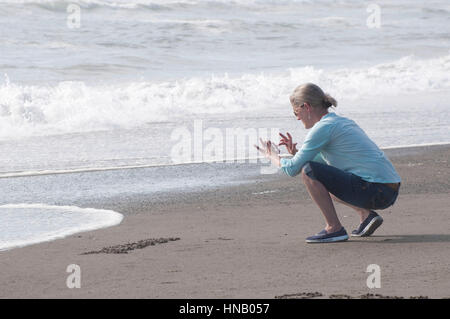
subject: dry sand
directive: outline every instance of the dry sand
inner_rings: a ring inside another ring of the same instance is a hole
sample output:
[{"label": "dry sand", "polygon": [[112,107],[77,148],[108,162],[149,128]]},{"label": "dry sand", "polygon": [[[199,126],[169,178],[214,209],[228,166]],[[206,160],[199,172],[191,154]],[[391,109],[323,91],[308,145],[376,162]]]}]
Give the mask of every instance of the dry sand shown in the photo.
[{"label": "dry sand", "polygon": [[[450,298],[450,213],[449,205],[450,183],[450,145],[390,150],[386,151],[404,180],[398,200],[394,206],[380,212],[385,221],[372,237],[366,238],[351,238],[348,242],[328,244],[306,244],[304,238],[323,229],[323,219],[318,209],[308,197],[299,177],[293,178],[279,175],[247,185],[179,196],[157,204],[142,196],[111,199],[94,207],[114,209],[127,215],[119,226],[92,232],[86,232],[63,239],[31,246],[0,252],[0,298],[263,298],[288,297],[356,297],[367,294],[404,297],[425,296],[432,298]],[[67,267],[70,263],[81,266],[81,289],[70,289],[66,287]],[[336,205],[338,213],[345,228],[350,232],[359,224],[356,213],[341,205]],[[367,277],[366,268],[370,263],[381,266],[381,288],[369,289],[366,284]]]}]

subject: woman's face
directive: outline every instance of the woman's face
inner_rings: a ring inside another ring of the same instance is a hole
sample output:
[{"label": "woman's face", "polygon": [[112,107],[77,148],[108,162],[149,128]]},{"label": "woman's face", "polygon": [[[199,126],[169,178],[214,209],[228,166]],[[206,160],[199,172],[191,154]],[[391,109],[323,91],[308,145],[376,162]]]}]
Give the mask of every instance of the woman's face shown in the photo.
[{"label": "woman's face", "polygon": [[293,107],[294,115],[296,116],[297,120],[301,120],[305,128],[306,129],[307,129],[311,128],[314,124],[311,120],[311,106],[307,103],[303,103],[302,105]]}]

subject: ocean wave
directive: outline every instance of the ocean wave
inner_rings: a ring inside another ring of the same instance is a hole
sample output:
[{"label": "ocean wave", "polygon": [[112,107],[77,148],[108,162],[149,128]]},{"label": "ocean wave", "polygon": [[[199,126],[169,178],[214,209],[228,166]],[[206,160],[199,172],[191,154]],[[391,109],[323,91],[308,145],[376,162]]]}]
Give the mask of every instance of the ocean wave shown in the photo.
[{"label": "ocean wave", "polygon": [[315,82],[338,99],[353,100],[375,97],[450,89],[450,54],[437,58],[425,60],[409,56],[393,62],[379,64],[366,68],[326,70],[310,66],[290,69],[282,73],[272,74],[244,74],[240,76],[218,75],[202,78],[192,78],[161,82],[138,82],[109,85],[88,85],[82,82],[61,82],[54,86],[31,85],[22,85],[9,82],[7,78],[0,86],[0,139],[11,139],[20,137],[106,130],[137,127],[144,124],[171,121],[207,115],[239,116],[272,109],[283,108],[289,103],[288,97],[297,85],[307,82]]},{"label": "ocean wave", "polygon": [[359,21],[353,21],[349,18],[344,17],[340,17],[330,16],[331,17],[313,18],[308,21],[313,25],[315,25],[323,27],[354,27],[359,25]]},{"label": "ocean wave", "polygon": [[[366,4],[362,4],[360,0],[0,0],[0,5],[4,4],[9,5],[34,6],[47,10],[57,12],[66,11],[69,4],[77,5],[86,10],[105,9],[144,10],[156,11],[167,10],[181,10],[201,8],[202,9],[208,8],[217,9],[223,8],[228,9],[239,8],[253,10],[255,9],[280,8],[284,7],[288,9],[294,7],[308,6],[315,9],[320,8],[328,8],[332,7],[339,8],[353,8],[366,7]],[[411,1],[404,0],[393,3],[385,3],[381,5],[385,6],[403,8],[410,8],[417,5],[422,6],[422,3],[411,3]],[[442,5],[439,9],[425,7],[423,12],[445,14],[449,10],[448,6]]]},{"label": "ocean wave", "polygon": [[265,8],[269,6],[277,6],[275,7],[285,6],[307,4],[330,4],[337,3],[341,5],[348,3],[354,3],[355,0],[293,0],[0,0],[0,4],[16,4],[35,6],[48,10],[55,11],[66,11],[68,4],[74,4],[79,6],[84,9],[97,9],[101,8],[116,9],[140,10],[145,9],[154,11],[163,10],[194,8],[235,8],[237,7],[255,9],[253,8]]},{"label": "ocean wave", "polygon": [[0,251],[53,240],[82,232],[89,231],[112,226],[119,224],[123,220],[123,215],[114,211],[108,210],[88,208],[82,208],[74,206],[57,206],[42,204],[9,204],[0,206]]},{"label": "ocean wave", "polygon": [[28,5],[51,11],[60,12],[66,12],[68,5],[77,5],[81,8],[86,10],[103,8],[114,9],[145,9],[157,11],[169,9],[169,7],[165,5],[165,2],[161,2],[150,0],[119,1],[95,0],[69,0],[71,1],[63,0],[0,0],[0,4]]}]

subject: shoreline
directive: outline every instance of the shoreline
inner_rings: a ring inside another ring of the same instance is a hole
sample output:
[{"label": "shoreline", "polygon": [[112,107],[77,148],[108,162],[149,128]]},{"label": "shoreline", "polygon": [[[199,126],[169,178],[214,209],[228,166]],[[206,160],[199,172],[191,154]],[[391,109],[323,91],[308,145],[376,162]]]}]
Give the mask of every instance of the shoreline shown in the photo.
[{"label": "shoreline", "polygon": [[[1,298],[270,298],[319,292],[322,296],[341,295],[357,297],[368,293],[402,297],[425,296],[432,298],[448,298],[450,294],[450,275],[447,268],[450,263],[450,217],[448,213],[448,196],[450,192],[450,145],[389,150],[385,151],[402,178],[402,186],[398,200],[393,206],[380,212],[386,221],[373,236],[366,238],[353,238],[343,243],[311,245],[304,242],[305,238],[323,227],[323,218],[298,178],[292,178],[278,174],[261,175],[247,183],[154,196],[147,194],[125,194],[80,202],[81,206],[113,210],[126,216],[119,226],[79,233],[62,239],[0,252],[0,270]],[[70,289],[66,287],[67,265],[78,264],[82,270],[81,289]],[[381,289],[369,289],[366,285],[368,264],[377,264],[381,266],[382,285]],[[349,233],[359,223],[356,214],[344,206],[336,205],[338,215]],[[97,253],[85,254],[116,246],[125,247],[126,254]]]},{"label": "shoreline", "polygon": [[[256,156],[258,157],[238,158],[230,160],[225,159],[220,161],[215,160],[213,161],[196,161],[179,163],[161,164],[128,165],[126,166],[101,167],[83,168],[53,170],[31,171],[12,172],[0,173],[0,179],[4,178],[29,177],[47,175],[69,174],[78,173],[100,172],[105,171],[110,171],[145,168],[170,167],[177,166],[205,164],[232,164],[241,161],[247,161],[264,159],[264,156]],[[413,148],[419,148],[437,146],[449,146],[450,142],[437,142],[435,143],[416,144],[408,145],[404,145],[380,147],[381,151],[388,150],[397,150]],[[280,154],[281,157],[288,157],[292,155],[285,153],[287,154]]]}]

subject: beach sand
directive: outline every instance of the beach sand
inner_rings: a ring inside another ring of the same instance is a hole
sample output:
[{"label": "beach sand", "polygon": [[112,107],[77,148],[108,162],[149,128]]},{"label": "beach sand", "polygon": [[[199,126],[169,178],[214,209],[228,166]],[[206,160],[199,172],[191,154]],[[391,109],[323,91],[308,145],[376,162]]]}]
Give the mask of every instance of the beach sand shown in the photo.
[{"label": "beach sand", "polygon": [[[370,238],[350,238],[348,242],[328,244],[305,244],[305,237],[316,233],[324,227],[324,220],[318,209],[308,196],[299,176],[293,178],[279,174],[249,184],[175,195],[157,203],[143,195],[113,198],[92,204],[95,208],[113,209],[125,215],[124,221],[118,226],[91,232],[80,233],[60,240],[0,252],[0,298],[264,298],[305,297],[307,293],[318,298],[341,297],[357,297],[368,294],[378,294],[383,296],[445,298],[450,298],[450,211],[449,206],[450,184],[450,146],[430,146],[385,150],[403,179],[399,198],[394,206],[380,212],[385,222]],[[337,203],[338,216],[349,234],[360,223],[356,213]],[[81,270],[81,288],[69,289],[65,283],[69,275],[66,271],[69,264],[78,264]],[[378,264],[381,270],[381,288],[368,289],[366,282],[369,275],[366,271],[369,264]],[[116,245],[125,245],[117,248],[101,249]],[[150,241],[162,238],[168,240]]]}]

